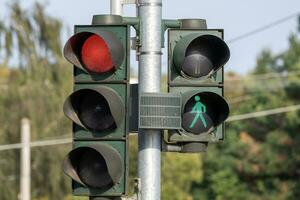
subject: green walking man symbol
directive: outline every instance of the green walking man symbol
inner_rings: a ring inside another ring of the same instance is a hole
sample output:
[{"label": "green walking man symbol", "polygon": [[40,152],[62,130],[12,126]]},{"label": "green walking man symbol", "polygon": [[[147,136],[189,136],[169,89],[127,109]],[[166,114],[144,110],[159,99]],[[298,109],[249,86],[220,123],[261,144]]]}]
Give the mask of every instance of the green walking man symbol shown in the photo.
[{"label": "green walking man symbol", "polygon": [[191,123],[189,128],[193,128],[195,125],[198,119],[200,119],[202,122],[205,128],[207,127],[206,120],[204,118],[203,113],[206,113],[206,107],[201,101],[200,103],[200,98],[197,94],[195,97],[195,100],[196,102],[191,112],[192,113],[196,113],[196,117],[195,115],[193,122]]}]

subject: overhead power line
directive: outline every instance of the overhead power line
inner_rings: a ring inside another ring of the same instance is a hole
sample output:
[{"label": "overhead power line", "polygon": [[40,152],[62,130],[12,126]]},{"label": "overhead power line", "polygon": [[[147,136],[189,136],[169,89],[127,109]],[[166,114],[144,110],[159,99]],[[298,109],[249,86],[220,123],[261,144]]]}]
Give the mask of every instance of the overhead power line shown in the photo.
[{"label": "overhead power line", "polygon": [[278,89],[284,89],[285,87],[291,85],[287,83],[281,83],[281,84],[274,85],[276,84],[261,84],[261,86],[257,87],[249,87],[245,84],[236,86],[234,85],[230,86],[226,86],[225,91],[225,92],[227,95],[232,93],[241,92],[245,95],[254,94],[268,93],[273,92],[280,92],[282,91]]},{"label": "overhead power line", "polygon": [[230,99],[228,101],[229,104],[234,104],[246,101],[251,99],[254,97],[251,95],[244,95],[246,96],[241,96]]},{"label": "overhead power line", "polygon": [[[49,140],[39,141],[35,141],[30,143],[30,147],[48,146],[56,145],[60,145],[65,144],[72,143],[72,138],[66,138],[64,139],[57,139]],[[14,149],[18,149],[22,148],[23,143],[15,143],[17,144],[13,144],[1,145],[0,147],[0,151]]]},{"label": "overhead power line", "polygon": [[[232,116],[227,119],[226,122],[238,121],[248,119],[272,115],[300,110],[300,104],[299,104],[297,105],[296,105],[266,110],[255,112],[244,114]],[[57,145],[68,144],[72,143],[72,138],[66,138],[64,139],[57,139],[41,141],[35,141],[30,143],[30,147],[49,146]],[[14,144],[0,145],[0,151],[7,150],[15,149],[19,149],[22,148],[22,143],[18,143]]]},{"label": "overhead power line", "polygon": [[255,112],[244,114],[232,116],[227,119],[226,122],[238,121],[248,119],[255,118],[259,117],[272,115],[282,113],[295,111],[300,109],[300,104],[296,105],[290,106],[278,108],[267,110],[266,110]]},{"label": "overhead power line", "polygon": [[236,82],[241,81],[258,80],[266,80],[271,79],[286,78],[300,75],[300,70],[296,70],[294,71],[278,73],[275,72],[275,73],[256,74],[251,75],[247,77],[241,78],[230,78],[224,80],[227,82]]},{"label": "overhead power line", "polygon": [[243,34],[234,38],[227,40],[228,43],[233,43],[235,42],[251,36],[259,33],[271,28],[279,25],[299,15],[299,12],[292,14],[288,16],[282,18],[271,23],[258,28]]},{"label": "overhead power line", "polygon": [[[280,73],[274,73],[256,74],[241,78],[240,77],[234,78],[225,79],[225,82],[228,84],[224,87],[226,88],[226,93],[235,92],[239,89],[241,90],[245,90],[244,93],[248,94],[265,92],[269,92],[280,91],[277,89],[282,88],[283,88],[288,85],[289,85],[287,78],[296,76],[300,76],[300,70],[297,70],[293,71],[288,71]],[[262,82],[255,82],[253,83],[259,84],[259,89],[264,89],[259,91],[254,88],[254,86],[249,87],[248,83],[245,81],[266,81],[266,85],[261,83]],[[279,82],[275,86],[274,82],[267,81],[271,79],[281,79],[281,81],[285,80],[284,82]],[[237,82],[242,82],[237,85],[236,81]],[[271,87],[270,85],[271,82]]]}]

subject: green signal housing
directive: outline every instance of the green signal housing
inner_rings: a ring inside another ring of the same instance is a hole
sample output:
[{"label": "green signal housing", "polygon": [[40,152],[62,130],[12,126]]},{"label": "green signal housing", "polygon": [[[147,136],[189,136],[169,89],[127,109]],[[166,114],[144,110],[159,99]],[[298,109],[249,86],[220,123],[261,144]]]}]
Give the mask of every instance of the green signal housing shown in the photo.
[{"label": "green signal housing", "polygon": [[228,61],[230,54],[228,47],[222,39],[223,37],[223,30],[219,29],[170,29],[168,32],[169,61],[168,66],[169,77],[168,82],[170,86],[195,85],[218,85],[223,84],[223,65]]},{"label": "green signal housing", "polygon": [[223,40],[223,30],[219,29],[207,29],[205,20],[199,20],[200,23],[193,23],[197,21],[193,18],[193,22],[189,24],[188,20],[185,20],[181,28],[168,30],[168,92],[173,93],[180,94],[182,101],[182,111],[181,115],[182,123],[182,128],[178,130],[168,130],[168,142],[181,144],[185,144],[217,142],[224,139],[224,122],[229,114],[229,108],[227,103],[224,98],[224,71],[223,67],[229,59],[230,53],[228,46]]},{"label": "green signal housing", "polygon": [[67,98],[64,105],[64,113],[72,121],[73,139],[73,148],[65,158],[63,166],[65,174],[72,178],[72,187],[74,195],[83,196],[88,196],[92,198],[102,198],[111,199],[120,197],[126,194],[128,174],[128,155],[129,109],[129,76],[130,26],[123,23],[121,16],[106,15],[104,16],[94,16],[92,25],[85,25],[75,26],[75,33],[67,42],[64,48],[64,56],[73,65],[74,91]]}]

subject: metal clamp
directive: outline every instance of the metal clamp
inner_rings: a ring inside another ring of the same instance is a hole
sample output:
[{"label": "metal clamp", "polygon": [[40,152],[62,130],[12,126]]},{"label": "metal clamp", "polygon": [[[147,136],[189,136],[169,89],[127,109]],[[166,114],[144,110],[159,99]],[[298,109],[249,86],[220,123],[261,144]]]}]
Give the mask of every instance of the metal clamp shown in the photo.
[{"label": "metal clamp", "polygon": [[162,151],[167,152],[171,152],[188,153],[194,153],[205,152],[207,151],[208,143],[206,142],[188,142],[170,143],[165,142],[167,141],[162,140]]},{"label": "metal clamp", "polygon": [[142,55],[161,55],[164,54],[160,51],[141,51],[137,54]]},{"label": "metal clamp", "polygon": [[137,2],[137,0],[122,0],[122,4],[136,4]]},{"label": "metal clamp", "polygon": [[153,6],[162,7],[162,3],[155,2],[151,3],[139,3],[138,1],[137,5],[138,7],[149,6]]},{"label": "metal clamp", "polygon": [[140,178],[135,178],[134,181],[134,192],[133,196],[129,197],[123,197],[120,199],[125,200],[141,200],[141,189]]}]

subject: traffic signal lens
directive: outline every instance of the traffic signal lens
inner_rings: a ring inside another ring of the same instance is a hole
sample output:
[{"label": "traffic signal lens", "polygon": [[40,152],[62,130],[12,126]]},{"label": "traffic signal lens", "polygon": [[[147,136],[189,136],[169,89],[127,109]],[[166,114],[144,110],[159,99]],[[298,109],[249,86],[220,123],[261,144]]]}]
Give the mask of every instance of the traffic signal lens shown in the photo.
[{"label": "traffic signal lens", "polygon": [[108,47],[104,39],[96,34],[93,34],[85,40],[82,46],[81,53],[81,58],[84,66],[88,71],[98,73],[104,73],[110,71],[114,68],[111,55]]},{"label": "traffic signal lens", "polygon": [[79,103],[78,101],[78,110],[77,110],[79,118],[83,125],[87,127],[88,129],[96,131],[101,131],[116,128],[115,121],[111,113],[108,102],[107,101],[102,95],[92,90],[86,90],[81,94],[81,98]]},{"label": "traffic signal lens", "polygon": [[122,160],[120,153],[113,147],[103,143],[87,142],[90,145],[78,147],[74,149],[68,154],[64,160],[63,165],[64,172],[74,180],[79,183],[85,186],[95,188],[108,189],[117,184],[120,180],[124,171]]},{"label": "traffic signal lens", "polygon": [[182,120],[182,125],[185,130],[192,133],[196,134],[200,134],[208,131],[212,128],[216,127],[224,121],[228,117],[229,113],[229,109],[228,105],[224,99],[220,96],[214,93],[210,92],[202,92],[194,95],[188,99],[184,106],[184,110]]},{"label": "traffic signal lens", "polygon": [[194,78],[198,78],[202,77],[206,75],[210,72],[213,67],[213,65],[210,59],[204,55],[203,55],[199,53],[195,52],[196,53],[192,53],[185,58],[182,68],[182,70],[184,73],[184,74]]},{"label": "traffic signal lens", "polygon": [[105,73],[105,77],[107,75],[111,75],[120,68],[123,64],[126,57],[125,55],[126,51],[123,44],[121,39],[114,32],[101,30],[98,30],[94,32],[80,32],[75,34],[71,37],[69,39],[65,45],[63,50],[64,56],[68,61],[86,73],[93,75],[100,75]]},{"label": "traffic signal lens", "polygon": [[106,162],[102,155],[96,151],[92,149],[88,148],[82,153],[80,158],[79,159],[78,167],[77,172],[78,170],[78,175],[84,184],[85,184],[91,187],[98,188],[105,187],[109,186],[113,184],[113,182],[108,172]]},{"label": "traffic signal lens", "polygon": [[218,37],[211,35],[200,35],[191,34],[179,40],[174,49],[173,62],[176,67],[182,76],[186,77],[195,78],[199,78],[207,76],[216,72],[228,61],[230,56],[230,52],[228,47],[224,41]]},{"label": "traffic signal lens", "polygon": [[125,111],[123,102],[119,95],[113,90],[107,87],[100,87],[100,86],[95,89],[80,89],[71,94],[66,100],[63,108],[65,115],[78,125],[85,129],[93,132],[110,131],[114,130],[119,127],[124,119],[124,115]]}]

